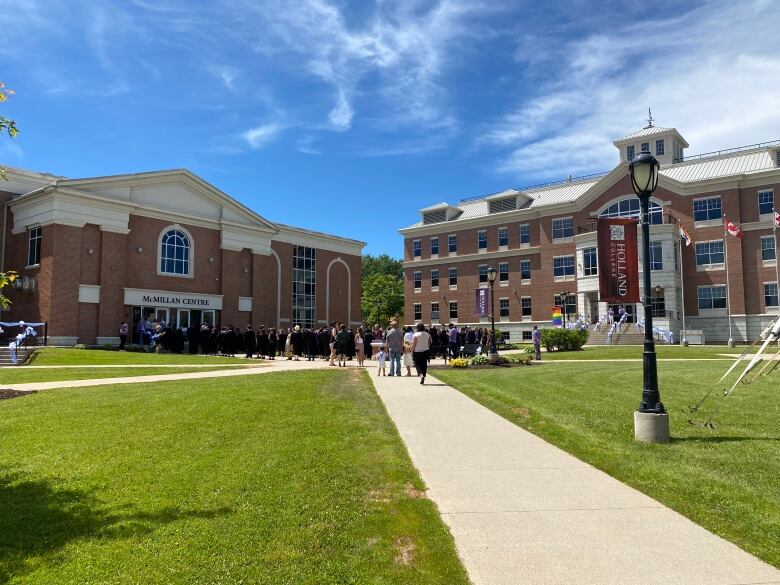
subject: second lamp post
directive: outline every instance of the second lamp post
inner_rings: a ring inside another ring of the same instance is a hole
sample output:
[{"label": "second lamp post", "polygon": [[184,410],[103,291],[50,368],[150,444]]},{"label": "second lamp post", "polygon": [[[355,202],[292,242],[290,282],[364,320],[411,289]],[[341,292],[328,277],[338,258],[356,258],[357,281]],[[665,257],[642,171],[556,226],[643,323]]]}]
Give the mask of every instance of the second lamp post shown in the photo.
[{"label": "second lamp post", "polygon": [[487,271],[487,277],[490,285],[491,299],[491,341],[489,350],[491,359],[498,357],[496,348],[495,321],[494,289],[494,285],[497,277],[497,270],[493,267],[489,267]]}]

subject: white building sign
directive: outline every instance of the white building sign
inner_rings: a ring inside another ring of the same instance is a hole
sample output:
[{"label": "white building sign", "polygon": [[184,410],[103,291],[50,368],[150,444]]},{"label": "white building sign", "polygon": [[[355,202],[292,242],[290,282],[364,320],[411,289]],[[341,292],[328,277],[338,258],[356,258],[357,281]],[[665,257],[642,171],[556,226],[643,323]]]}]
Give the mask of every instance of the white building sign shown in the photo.
[{"label": "white building sign", "polygon": [[223,295],[210,295],[195,293],[187,293],[179,292],[124,288],[124,304],[134,306],[172,307],[181,308],[222,310]]}]

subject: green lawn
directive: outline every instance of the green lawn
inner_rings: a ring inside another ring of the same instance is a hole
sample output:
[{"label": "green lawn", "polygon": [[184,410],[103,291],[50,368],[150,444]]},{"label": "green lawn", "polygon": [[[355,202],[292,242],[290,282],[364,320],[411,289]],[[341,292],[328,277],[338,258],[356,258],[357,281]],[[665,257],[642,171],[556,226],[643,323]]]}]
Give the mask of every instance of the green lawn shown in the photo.
[{"label": "green lawn", "polygon": [[467,584],[467,577],[456,555],[453,543],[432,502],[420,496],[423,487],[393,426],[365,373],[332,370],[258,375],[214,381],[165,382],[164,386],[130,385],[45,392],[0,402],[0,583],[135,583],[384,584]]},{"label": "green lawn", "polygon": [[[63,368],[54,366],[42,368],[31,368],[23,367],[7,368],[0,370],[0,388],[5,384],[20,384],[25,383],[108,378],[169,374],[179,374],[191,372],[204,372],[225,369],[234,369],[240,366],[225,367],[229,365],[224,363],[221,367],[217,365],[202,367],[175,367],[157,366],[140,368],[131,366],[114,368],[102,367],[75,367]],[[256,366],[263,365],[261,361],[251,364]]]},{"label": "green lawn", "polygon": [[[150,364],[154,365],[177,364],[203,364],[248,363],[244,358],[230,358],[218,356],[210,356],[183,354],[159,354],[143,352],[122,352],[107,350],[100,350],[61,348],[43,348],[36,351],[30,363],[32,365],[49,365],[53,366],[62,365],[121,365]],[[251,363],[261,361],[254,359]]]},{"label": "green lawn", "polygon": [[[673,443],[666,445],[644,445],[633,441],[633,413],[641,399],[642,373],[641,363],[582,362],[506,369],[440,370],[433,374],[509,420],[655,498],[698,523],[774,565],[780,566],[780,375],[780,370],[748,386],[740,386],[725,403],[713,430],[688,425],[687,405],[696,402],[727,368],[729,362],[660,362],[659,369],[661,396],[670,414]],[[719,396],[703,409],[707,414],[723,399]]]},{"label": "green lawn", "polygon": [[[642,346],[626,346],[616,345],[614,346],[585,346],[582,351],[570,352],[542,352],[542,361],[551,359],[580,360],[611,359],[641,359],[643,350]],[[684,347],[677,345],[664,345],[656,344],[657,359],[682,359],[686,358],[709,359],[732,359],[723,355],[740,355],[747,347],[729,348],[725,346],[694,346]]]}]

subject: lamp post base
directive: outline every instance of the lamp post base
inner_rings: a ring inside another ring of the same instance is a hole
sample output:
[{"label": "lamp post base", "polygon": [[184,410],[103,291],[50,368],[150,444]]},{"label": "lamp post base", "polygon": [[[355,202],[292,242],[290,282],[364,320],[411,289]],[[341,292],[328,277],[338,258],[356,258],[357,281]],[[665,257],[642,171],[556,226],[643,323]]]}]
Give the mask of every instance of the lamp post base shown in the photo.
[{"label": "lamp post base", "polygon": [[728,340],[728,346],[729,348],[733,348],[735,347],[735,343],[734,339],[729,338],[731,339]]},{"label": "lamp post base", "polygon": [[684,347],[688,347],[689,345],[689,343],[686,337],[682,341],[682,346]]},{"label": "lamp post base", "polygon": [[639,442],[652,443],[668,443],[670,438],[669,423],[669,417],[668,413],[649,413],[634,411],[634,420],[635,440]]}]

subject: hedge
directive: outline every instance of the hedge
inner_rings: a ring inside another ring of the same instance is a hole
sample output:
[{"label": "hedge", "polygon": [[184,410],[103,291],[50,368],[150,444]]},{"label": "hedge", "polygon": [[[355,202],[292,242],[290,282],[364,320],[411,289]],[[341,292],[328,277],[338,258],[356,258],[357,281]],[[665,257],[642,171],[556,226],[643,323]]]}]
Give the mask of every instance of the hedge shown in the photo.
[{"label": "hedge", "polygon": [[541,342],[548,351],[574,351],[581,350],[583,345],[587,342],[589,335],[589,331],[584,329],[568,329],[570,330],[546,328],[542,330],[542,337]]}]

